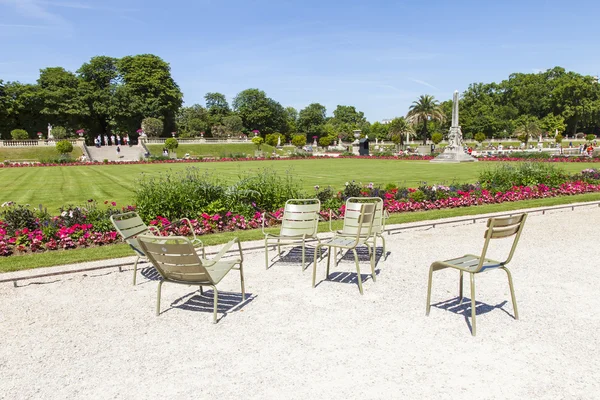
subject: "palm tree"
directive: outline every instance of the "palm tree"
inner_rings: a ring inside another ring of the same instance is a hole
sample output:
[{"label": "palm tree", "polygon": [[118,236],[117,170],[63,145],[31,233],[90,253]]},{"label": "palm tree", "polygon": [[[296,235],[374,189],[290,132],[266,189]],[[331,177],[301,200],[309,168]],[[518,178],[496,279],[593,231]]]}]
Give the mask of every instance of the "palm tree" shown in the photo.
[{"label": "palm tree", "polygon": [[414,132],[413,128],[409,122],[403,117],[398,117],[400,118],[395,118],[390,122],[388,132],[388,138],[392,140],[396,145],[402,146],[405,142],[405,138],[414,136]]},{"label": "palm tree", "polygon": [[427,124],[429,120],[437,120],[442,122],[446,119],[443,111],[440,106],[438,101],[433,98],[435,97],[428,95],[421,95],[418,100],[412,103],[407,114],[407,119],[414,127],[422,123],[421,134],[425,145],[428,137]]}]

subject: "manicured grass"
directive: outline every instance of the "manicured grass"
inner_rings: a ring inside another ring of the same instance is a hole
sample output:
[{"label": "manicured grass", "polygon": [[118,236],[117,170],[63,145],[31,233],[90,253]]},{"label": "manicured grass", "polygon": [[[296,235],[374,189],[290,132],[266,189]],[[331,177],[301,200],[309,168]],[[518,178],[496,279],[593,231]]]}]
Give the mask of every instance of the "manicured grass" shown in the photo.
[{"label": "manicured grass", "polygon": [[[128,245],[120,244],[100,247],[62,251],[51,251],[43,253],[20,256],[0,257],[0,272],[6,272],[68,264],[72,263],[85,262],[129,256],[134,254]],[[487,205],[450,209],[391,214],[386,225],[423,221],[462,216],[469,216],[487,213],[502,212],[537,207],[549,207],[558,205],[589,201],[600,201],[600,193],[591,193],[581,195],[523,201],[517,202]],[[225,243],[237,236],[242,241],[260,240],[264,238],[260,229],[253,230],[228,232],[208,235],[200,237],[206,245],[213,245]],[[330,226],[327,222],[319,223],[319,232],[327,232]],[[333,221],[333,229],[340,229],[343,221]],[[279,232],[279,227],[266,229],[271,233]]]},{"label": "manicured grass", "polygon": [[[106,165],[58,167],[15,168],[0,168],[0,203],[9,201],[36,206],[40,203],[55,213],[60,206],[70,204],[83,204],[91,198],[101,202],[106,200],[115,201],[121,206],[131,204],[136,183],[142,172],[148,175],[154,175],[168,171],[177,172],[192,167],[214,174],[228,182],[235,182],[241,174],[248,173],[263,168],[272,168],[282,174],[289,170],[300,181],[308,197],[314,193],[314,185],[326,186],[330,185],[340,191],[346,181],[352,181],[382,185],[393,183],[401,186],[416,187],[422,182],[430,184],[460,182],[476,182],[481,170],[492,167],[494,163],[489,162],[454,164],[438,164],[425,161],[409,161],[366,159],[310,159],[299,160],[158,164]],[[565,163],[558,166],[571,173],[577,172],[583,169],[597,167],[595,163]]]},{"label": "manicured grass", "polygon": [[[179,158],[183,158],[187,152],[192,157],[226,157],[235,154],[245,154],[250,157],[254,157],[257,146],[250,142],[248,143],[211,144],[180,144],[176,150],[177,156]],[[152,155],[158,156],[162,155],[163,145],[152,144],[147,146]],[[278,154],[282,154],[286,153],[271,146],[263,144],[260,149],[266,154],[272,154],[274,151]]]},{"label": "manicured grass", "polygon": [[[39,161],[45,159],[57,159],[60,155],[54,146],[49,146],[47,147],[6,148],[0,148],[0,162],[7,160],[15,162],[22,161]],[[78,147],[74,147],[73,152],[70,154],[71,158],[76,159],[82,155],[82,150]]]}]

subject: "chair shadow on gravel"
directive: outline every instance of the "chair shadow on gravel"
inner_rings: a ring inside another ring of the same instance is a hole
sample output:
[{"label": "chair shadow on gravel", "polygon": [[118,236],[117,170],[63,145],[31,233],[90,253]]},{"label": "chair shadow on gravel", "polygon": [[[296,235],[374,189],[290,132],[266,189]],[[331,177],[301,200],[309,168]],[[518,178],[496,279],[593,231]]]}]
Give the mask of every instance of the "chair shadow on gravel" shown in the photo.
[{"label": "chair shadow on gravel", "polygon": [[[275,250],[273,253],[273,246],[269,246],[269,254],[275,254],[275,256],[270,259],[271,264],[269,265],[269,269],[273,267],[277,264],[286,264],[290,265],[294,264],[294,268],[302,262],[302,246],[293,246],[295,247],[283,246],[281,256],[277,254],[277,249],[275,245]],[[305,251],[305,268],[308,268],[313,263],[315,251],[314,247],[310,246],[306,246]],[[321,253],[318,260],[321,260],[326,253],[325,249],[321,249]]]},{"label": "chair shadow on gravel", "polygon": [[[436,303],[431,305],[433,307],[451,312],[459,315],[463,315],[466,323],[470,331],[472,332],[471,317],[471,302],[470,298],[464,297],[461,304],[459,297],[457,297],[452,299]],[[496,305],[491,305],[476,300],[476,315],[479,316],[493,311],[499,309],[501,310],[514,319],[514,315],[510,313],[505,309],[503,307],[508,303],[506,300]]]},{"label": "chair shadow on gravel", "polygon": [[151,265],[149,265],[149,266],[141,268],[140,273],[143,277],[150,281],[158,281],[162,278],[161,277],[157,270]]},{"label": "chair shadow on gravel", "polygon": [[[358,285],[358,275],[355,271],[355,260],[352,251],[346,251],[341,258],[338,254],[338,264],[336,267],[333,260],[333,253],[332,257],[329,276],[317,283],[315,287],[319,286],[322,282],[327,281],[341,283]],[[360,247],[356,249],[361,271],[368,271],[368,273],[361,273],[361,279],[363,283],[372,279],[370,271],[370,257],[368,249],[365,247]],[[383,255],[383,247],[377,247],[375,254],[375,273],[377,277],[380,273],[380,269],[377,268],[377,264]],[[326,267],[326,260],[319,266]],[[335,269],[344,269],[344,271],[335,271]],[[386,252],[388,256],[391,252]]]},{"label": "chair shadow on gravel", "polygon": [[[189,311],[202,312],[212,314],[214,309],[213,306],[213,289],[205,289],[203,294],[200,294],[199,290],[187,294],[175,300],[171,303],[169,308],[161,312],[161,314],[172,309],[181,309]],[[246,293],[246,300],[242,300],[242,294],[238,292],[219,291],[217,308],[218,318],[217,323],[230,313],[239,311],[254,300],[257,296],[251,293]]]},{"label": "chair shadow on gravel", "polygon": [[[367,247],[363,246],[355,248],[357,252],[359,263],[365,262],[370,263],[370,255]],[[376,267],[382,257],[384,257],[384,261],[391,254],[388,250],[384,256],[383,251],[383,247],[377,247],[375,251],[375,265]],[[354,256],[352,251],[346,251],[341,258],[338,257],[338,262],[343,261],[348,261],[354,263]]]}]

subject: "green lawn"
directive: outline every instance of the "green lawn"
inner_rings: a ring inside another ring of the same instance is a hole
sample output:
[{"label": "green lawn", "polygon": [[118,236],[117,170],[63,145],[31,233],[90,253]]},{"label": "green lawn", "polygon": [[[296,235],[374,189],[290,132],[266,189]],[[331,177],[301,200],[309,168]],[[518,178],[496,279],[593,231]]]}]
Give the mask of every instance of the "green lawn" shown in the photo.
[{"label": "green lawn", "polygon": [[[214,157],[226,157],[232,154],[246,154],[251,157],[253,157],[257,148],[255,144],[251,143],[236,143],[214,144],[180,144],[176,150],[177,157],[182,159],[187,152],[191,156]],[[163,145],[152,144],[147,146],[152,155],[158,156],[162,155]],[[278,150],[271,146],[263,144],[260,149],[266,154],[270,154],[274,151],[279,154],[283,155],[285,152]]]},{"label": "green lawn", "polygon": [[[425,161],[413,161],[354,159],[309,159],[301,160],[196,163],[75,166],[66,167],[0,168],[0,203],[10,201],[36,206],[41,203],[54,213],[61,205],[74,204],[82,204],[92,198],[101,202],[106,200],[115,201],[121,206],[132,203],[132,191],[141,173],[152,175],[167,171],[181,171],[192,166],[215,174],[227,181],[234,182],[241,173],[254,171],[261,168],[272,168],[283,173],[290,170],[296,176],[308,195],[314,192],[314,185],[326,186],[330,185],[340,190],[346,181],[353,181],[365,183],[374,182],[377,186],[392,183],[413,187],[424,181],[430,184],[458,182],[477,182],[479,172],[483,169],[492,167],[494,163],[488,162],[457,164],[436,164]],[[596,163],[566,163],[558,165],[569,172],[577,172],[583,169],[597,167]]]},{"label": "green lawn", "polygon": [[[0,148],[0,162],[5,160],[14,161],[39,161],[45,159],[55,159],[59,157],[59,154],[54,146],[47,147],[8,148]],[[74,147],[71,157],[75,159],[82,155],[82,150],[78,147]]]}]

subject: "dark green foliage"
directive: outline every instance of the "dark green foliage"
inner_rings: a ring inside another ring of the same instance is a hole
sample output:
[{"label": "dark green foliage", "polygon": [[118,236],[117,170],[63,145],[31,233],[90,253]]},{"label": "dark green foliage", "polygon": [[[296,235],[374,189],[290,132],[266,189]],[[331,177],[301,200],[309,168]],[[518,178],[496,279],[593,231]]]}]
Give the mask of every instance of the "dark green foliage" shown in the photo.
[{"label": "dark green foliage", "polygon": [[5,226],[7,231],[10,235],[14,235],[15,231],[25,229],[33,230],[37,227],[36,221],[37,217],[35,212],[30,209],[28,205],[16,205],[9,202],[4,204],[0,210],[0,220],[4,221]]},{"label": "dark green foliage", "polygon": [[183,173],[176,174],[169,172],[155,177],[143,176],[137,183],[137,187],[134,193],[134,200],[139,214],[146,220],[159,216],[174,219],[185,217],[195,218],[203,212],[212,213],[224,211],[251,216],[256,209],[271,211],[283,206],[289,198],[301,198],[300,183],[294,179],[291,173],[286,173],[284,177],[277,175],[274,171],[265,169],[253,175],[240,176],[240,180],[232,185],[227,185],[211,174],[193,167],[188,169]]},{"label": "dark green foliage", "polygon": [[354,181],[350,181],[352,182],[346,182],[344,190],[342,192],[342,199],[345,201],[347,198],[352,197],[359,197],[361,194],[361,186]]}]

